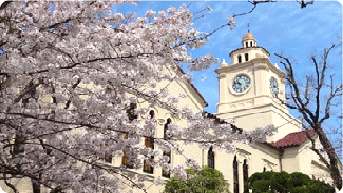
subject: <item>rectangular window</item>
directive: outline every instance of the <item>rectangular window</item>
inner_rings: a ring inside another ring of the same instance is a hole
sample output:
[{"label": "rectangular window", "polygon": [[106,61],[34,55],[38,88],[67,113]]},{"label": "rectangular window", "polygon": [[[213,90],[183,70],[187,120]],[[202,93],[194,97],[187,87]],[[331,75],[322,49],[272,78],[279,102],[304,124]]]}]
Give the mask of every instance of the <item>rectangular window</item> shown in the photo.
[{"label": "rectangular window", "polygon": [[[171,152],[170,151],[168,152],[164,151],[163,154],[163,156],[165,156],[169,157],[168,165],[169,164],[171,163]],[[170,178],[170,173],[165,170],[162,170],[162,176]]]},{"label": "rectangular window", "polygon": [[[154,139],[149,137],[148,136],[145,140],[145,146],[150,148],[154,149]],[[144,162],[144,166],[143,171],[148,173],[153,174],[153,168],[150,164],[149,165],[145,159]],[[153,155],[151,158],[152,159],[154,159]]]},{"label": "rectangular window", "polygon": [[[108,163],[112,163],[112,152],[110,152],[107,150],[105,150],[105,155],[104,160]],[[108,147],[108,143],[106,140],[105,144],[105,148]]]},{"label": "rectangular window", "polygon": [[[132,152],[130,152],[129,147],[125,147],[123,151],[122,164],[126,166],[126,168],[133,169],[133,165],[132,160],[134,158],[136,158],[136,156],[133,157]],[[128,116],[130,122],[134,121],[133,120],[137,119],[137,114],[135,114],[135,109],[137,108],[137,104],[135,103],[130,103],[130,105],[126,112]],[[124,139],[128,139],[128,135],[127,133],[124,137]],[[131,159],[130,157],[131,155]]]},{"label": "rectangular window", "polygon": [[[134,164],[130,163],[130,152],[128,147],[127,147],[123,149],[124,156],[122,158],[122,164],[126,166],[127,168],[132,169],[133,169],[133,165]],[[127,133],[124,137],[124,139],[128,139],[128,135]]]}]

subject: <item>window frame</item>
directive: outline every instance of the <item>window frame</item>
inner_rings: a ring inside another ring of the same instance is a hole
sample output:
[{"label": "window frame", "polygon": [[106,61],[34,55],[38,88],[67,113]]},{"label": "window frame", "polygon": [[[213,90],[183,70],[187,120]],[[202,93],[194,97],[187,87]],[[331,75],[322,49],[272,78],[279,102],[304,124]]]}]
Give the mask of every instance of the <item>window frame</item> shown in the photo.
[{"label": "window frame", "polygon": [[209,168],[213,168],[214,170],[215,166],[215,156],[213,151],[213,147],[211,146],[208,151],[208,166]]},{"label": "window frame", "polygon": [[245,61],[248,61],[249,59],[249,54],[247,53],[245,53]]},{"label": "window frame", "polygon": [[234,192],[232,193],[237,193],[241,192],[239,190],[239,178],[238,163],[236,157],[237,156],[234,156],[233,165],[233,182]]},{"label": "window frame", "polygon": [[[148,164],[146,160],[144,160],[143,171],[144,172],[148,173],[153,174],[154,170],[154,168],[150,165],[152,164]],[[154,138],[152,137],[146,137],[145,140],[145,146],[150,148],[154,149]],[[152,109],[149,113],[149,117],[150,119],[154,119],[155,113]],[[151,156],[152,161],[154,158],[154,156]]]},{"label": "window frame", "polygon": [[[146,160],[144,160],[144,164],[143,171],[147,173],[153,174],[154,168],[150,165],[152,164],[148,164]],[[146,137],[148,138],[145,138],[145,146],[150,148],[154,149],[154,139],[150,137]],[[154,159],[154,156],[151,156],[151,159]]]},{"label": "window frame", "polygon": [[[123,155],[121,160],[121,164],[125,165],[127,169],[133,169],[133,165],[134,164],[130,163],[130,152],[129,147],[125,147],[123,150]],[[137,109],[137,104],[135,103],[130,103],[129,107],[126,112],[128,116],[130,122],[131,122],[139,117],[135,114],[135,110]],[[128,139],[128,134],[125,134],[124,137],[124,139]]]},{"label": "window frame", "polygon": [[248,191],[248,189],[245,185],[247,184],[247,180],[249,176],[248,171],[249,171],[249,167],[247,161],[247,159],[244,159],[243,166],[242,165],[243,169],[243,179],[244,191]]},{"label": "window frame", "polygon": [[[171,122],[171,119],[168,118],[166,124],[164,126],[164,137],[163,137],[166,141],[167,137],[166,134],[168,130],[168,126]],[[169,158],[168,164],[172,163],[171,162],[171,151],[163,151],[163,156],[168,156]],[[165,177],[170,178],[170,172],[166,172],[168,171],[162,169],[162,176]]]}]

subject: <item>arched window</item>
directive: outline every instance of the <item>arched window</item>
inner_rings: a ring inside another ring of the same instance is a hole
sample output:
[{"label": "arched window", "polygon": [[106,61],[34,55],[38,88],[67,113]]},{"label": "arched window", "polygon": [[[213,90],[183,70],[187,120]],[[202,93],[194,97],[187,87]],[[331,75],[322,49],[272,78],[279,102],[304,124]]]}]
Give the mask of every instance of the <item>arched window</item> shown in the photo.
[{"label": "arched window", "polygon": [[236,157],[235,155],[233,162],[233,177],[234,189],[234,193],[239,193],[239,177],[238,166],[236,158]]},{"label": "arched window", "polygon": [[250,41],[250,47],[252,47],[252,41]]},{"label": "arched window", "polygon": [[266,167],[264,167],[263,170],[264,173],[266,171]]},{"label": "arched window", "polygon": [[248,61],[249,60],[248,53],[245,53],[245,61]]},{"label": "arched window", "polygon": [[208,151],[208,166],[209,168],[213,168],[214,170],[214,154],[212,146],[211,146]]},{"label": "arched window", "polygon": [[136,107],[137,109],[137,104],[135,103],[130,103],[130,106],[128,110],[127,108],[127,112],[129,120],[132,121],[136,119],[137,119],[137,114],[135,112]]},{"label": "arched window", "polygon": [[154,119],[154,114],[155,114],[153,110],[152,109],[149,113],[149,115],[150,119]]},{"label": "arched window", "polygon": [[242,63],[242,58],[240,54],[237,58],[238,62],[238,63]]},{"label": "arched window", "polygon": [[26,106],[26,104],[29,103],[30,98],[36,99],[36,100],[38,99],[38,95],[36,93],[36,88],[37,86],[31,81],[25,88],[25,90],[29,90],[22,98],[22,103],[25,108]]},{"label": "arched window", "polygon": [[[168,139],[170,137],[166,135],[166,134],[168,130],[168,126],[171,122],[171,119],[168,118],[166,124],[164,126],[164,139]],[[169,164],[171,163],[171,151],[163,151],[163,156],[165,156],[169,157],[168,165]],[[170,177],[170,173],[165,170],[162,170],[162,176],[170,178],[168,177]]]},{"label": "arched window", "polygon": [[[124,156],[122,158],[122,163],[124,166],[125,164],[127,168],[133,169],[132,159],[131,161],[130,158],[130,154],[129,147],[125,147],[123,152],[124,154]],[[130,122],[136,119],[137,119],[137,114],[135,114],[135,111],[137,107],[137,104],[135,103],[130,103],[130,105],[126,112],[128,116]],[[128,139],[128,135],[127,133],[124,137],[124,139]]]},{"label": "arched window", "polygon": [[244,159],[243,168],[243,172],[244,186],[244,190],[245,188],[244,192],[248,192],[248,190],[245,186],[248,178],[248,166],[247,161],[248,160]]},{"label": "arched window", "polygon": [[[154,138],[150,137],[146,137],[145,142],[145,146],[148,147],[152,149],[154,149]],[[143,171],[149,173],[153,174],[153,168],[150,164],[149,165],[145,159],[144,162],[144,166]],[[154,119],[154,114],[155,114],[153,110],[152,109],[149,113],[149,117],[150,119]],[[152,161],[154,158],[154,156],[151,156]]]},{"label": "arched window", "polygon": [[248,46],[248,42],[246,42],[246,49]]}]

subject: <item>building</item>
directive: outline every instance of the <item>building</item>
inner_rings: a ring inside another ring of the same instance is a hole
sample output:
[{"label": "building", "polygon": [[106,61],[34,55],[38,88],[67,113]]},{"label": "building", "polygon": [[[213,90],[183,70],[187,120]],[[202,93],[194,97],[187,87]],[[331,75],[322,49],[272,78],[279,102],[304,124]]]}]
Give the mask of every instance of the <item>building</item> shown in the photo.
[{"label": "building", "polygon": [[[258,127],[264,127],[272,124],[278,128],[278,132],[267,138],[267,142],[249,145],[243,144],[235,144],[237,148],[234,153],[230,153],[210,147],[207,151],[201,149],[196,145],[183,146],[185,150],[184,155],[191,156],[203,165],[207,165],[221,171],[230,185],[230,191],[234,193],[243,193],[245,180],[254,172],[273,171],[277,172],[284,171],[289,173],[300,172],[307,174],[313,179],[324,181],[332,186],[333,182],[324,164],[310,147],[311,143],[307,136],[306,131],[302,131],[301,122],[290,115],[287,108],[281,101],[285,100],[285,73],[281,71],[277,64],[273,64],[269,59],[270,54],[265,48],[257,46],[255,37],[250,33],[246,33],[241,40],[242,47],[234,50],[229,54],[231,61],[230,65],[223,60],[219,69],[215,70],[219,83],[220,97],[216,114],[207,114],[208,118],[213,118],[219,122],[228,122],[234,117],[236,121],[234,127],[250,131]],[[177,94],[186,93],[188,97],[180,101],[181,106],[186,104],[195,111],[205,107],[206,102],[196,88],[190,84],[172,83],[169,88]],[[163,174],[167,181],[169,176],[160,168],[153,169],[144,167],[141,171],[129,170],[128,172],[147,174],[147,182],[148,192],[163,192],[163,186],[152,186],[154,176]],[[182,120],[174,120],[167,116],[169,112],[155,109],[154,116],[159,124],[156,128],[155,137],[163,137],[164,132],[170,122],[182,124]],[[178,164],[184,164],[185,158],[175,152],[170,152],[171,166]],[[316,140],[316,144],[321,145],[314,131],[309,131],[308,135]],[[121,162],[116,157],[114,163]],[[129,187],[123,187],[123,190],[129,190]]]},{"label": "building", "polygon": [[[219,122],[229,122],[232,118],[236,118],[235,127],[245,130],[252,130],[257,127],[263,127],[272,124],[278,128],[278,132],[267,139],[266,143],[258,143],[250,145],[242,144],[235,144],[237,148],[234,153],[228,153],[211,147],[207,150],[200,149],[197,144],[183,146],[181,141],[179,145],[184,149],[183,155],[194,157],[200,165],[206,165],[221,171],[230,185],[230,192],[237,193],[243,193],[245,180],[254,172],[273,171],[277,172],[284,171],[289,173],[297,171],[304,173],[315,179],[323,180],[329,184],[333,183],[325,166],[316,154],[309,148],[311,144],[301,126],[301,122],[290,115],[286,107],[281,101],[285,99],[285,73],[281,71],[277,65],[270,62],[269,58],[270,54],[265,48],[257,46],[255,37],[250,33],[246,33],[242,40],[242,48],[235,49],[229,54],[232,64],[227,64],[224,59],[219,69],[214,70],[218,76],[220,97],[216,113],[206,115],[210,118],[215,119]],[[128,169],[125,173],[138,181],[141,173],[147,175],[145,183],[148,192],[163,192],[164,186],[155,186],[153,182],[154,178],[162,175],[165,180],[169,179],[170,175],[160,167],[155,168],[144,160],[142,170],[133,169],[133,164],[140,164],[128,158],[134,157],[128,149],[120,154],[111,155],[107,153],[104,161],[115,166],[125,165]],[[186,93],[186,98],[180,98],[178,106],[182,107],[186,105],[194,111],[202,111],[207,106],[207,102],[192,84],[173,81],[174,82],[161,82],[156,89],[168,86],[171,95],[179,96]],[[156,120],[157,125],[153,137],[160,138],[167,137],[165,133],[170,123],[181,125],[187,124],[186,120],[173,118],[168,110],[156,107],[152,108],[146,115],[138,117],[130,112],[135,109],[149,107],[148,103],[132,104],[128,113],[130,120],[150,118]],[[172,166],[185,163],[186,158],[174,151],[163,153],[161,149],[160,154],[168,155]],[[123,182],[119,187],[121,192],[142,192],[138,189],[134,189]],[[141,139],[141,143],[148,147],[154,148],[154,140],[150,138]],[[182,69],[163,69],[168,73],[183,73]],[[320,145],[318,137],[313,131],[309,131],[307,135],[318,140],[316,144]],[[6,191],[10,190],[1,181],[0,186]],[[23,186],[27,193],[32,192],[29,187]],[[126,135],[123,140],[128,140],[130,136]]]}]

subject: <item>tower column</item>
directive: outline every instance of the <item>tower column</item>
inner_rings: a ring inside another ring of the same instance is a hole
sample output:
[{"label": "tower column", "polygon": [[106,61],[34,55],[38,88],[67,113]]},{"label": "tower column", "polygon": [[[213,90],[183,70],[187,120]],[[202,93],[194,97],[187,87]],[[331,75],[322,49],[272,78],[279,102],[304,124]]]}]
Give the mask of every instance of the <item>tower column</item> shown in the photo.
[{"label": "tower column", "polygon": [[[266,64],[260,63],[256,63],[258,64],[254,64],[253,72],[254,84],[254,91],[255,96],[260,96],[267,95],[268,91],[266,90],[270,87],[266,87],[265,85],[268,85],[267,76],[267,75],[266,71],[268,67]],[[254,105],[264,103],[269,101],[266,101],[265,97],[254,98]]]}]

